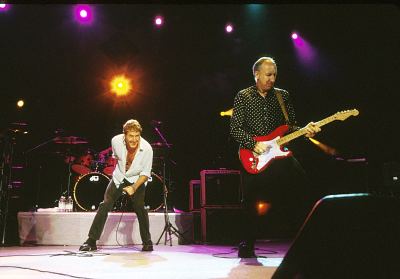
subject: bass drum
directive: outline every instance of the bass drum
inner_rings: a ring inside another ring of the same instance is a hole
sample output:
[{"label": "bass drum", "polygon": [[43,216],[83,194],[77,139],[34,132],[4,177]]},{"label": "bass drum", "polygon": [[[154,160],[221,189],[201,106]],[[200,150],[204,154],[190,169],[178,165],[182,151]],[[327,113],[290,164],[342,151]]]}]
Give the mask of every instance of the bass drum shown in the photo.
[{"label": "bass drum", "polygon": [[105,191],[110,181],[110,179],[105,175],[101,173],[96,172],[92,172],[79,177],[74,187],[73,192],[74,199],[77,206],[80,210],[87,211],[92,211],[97,210],[99,205],[103,200]]},{"label": "bass drum", "polygon": [[159,210],[162,209],[163,205],[163,181],[162,177],[154,173],[152,173],[152,175],[148,182],[146,186],[145,201],[145,205],[149,210],[150,211],[154,212]]},{"label": "bass drum", "polygon": [[[151,212],[155,212],[160,210],[163,206],[163,188],[162,177],[152,172],[152,176],[150,177],[146,186],[145,199],[145,207]],[[129,198],[125,195],[123,195],[115,202],[114,206],[113,211],[122,212],[126,212],[133,211],[132,203],[131,203]]]}]

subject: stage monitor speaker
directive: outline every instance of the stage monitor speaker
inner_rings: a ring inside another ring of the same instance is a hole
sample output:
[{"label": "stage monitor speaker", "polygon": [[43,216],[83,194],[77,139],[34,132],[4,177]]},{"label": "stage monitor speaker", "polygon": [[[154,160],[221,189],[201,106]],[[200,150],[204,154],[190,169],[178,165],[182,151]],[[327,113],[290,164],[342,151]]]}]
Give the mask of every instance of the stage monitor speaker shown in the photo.
[{"label": "stage monitor speaker", "polygon": [[400,247],[400,199],[386,196],[375,196],[363,193],[347,194],[326,196],[317,202],[305,221],[280,265],[271,279],[297,279],[364,278],[400,278],[400,268],[398,252]]}]

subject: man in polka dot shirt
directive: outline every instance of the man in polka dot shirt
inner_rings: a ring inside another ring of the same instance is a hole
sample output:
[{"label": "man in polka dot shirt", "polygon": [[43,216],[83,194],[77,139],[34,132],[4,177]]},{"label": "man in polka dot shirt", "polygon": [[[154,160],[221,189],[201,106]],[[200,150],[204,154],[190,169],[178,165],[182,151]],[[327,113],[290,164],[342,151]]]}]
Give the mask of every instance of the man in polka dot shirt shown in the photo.
[{"label": "man in polka dot shirt", "polygon": [[[265,171],[255,174],[250,174],[243,169],[243,206],[245,210],[243,226],[243,240],[239,245],[238,256],[242,258],[255,257],[254,244],[258,234],[258,226],[261,218],[278,218],[282,223],[284,219],[290,227],[299,228],[310,206],[306,189],[308,185],[304,171],[298,162],[292,155],[283,159],[274,159]],[[260,57],[253,66],[253,73],[256,84],[238,92],[234,100],[233,114],[231,120],[231,135],[238,143],[240,148],[248,149],[258,154],[268,151],[269,147],[266,143],[256,141],[254,137],[267,135],[278,127],[287,123],[283,112],[276,95],[279,92],[283,100],[292,130],[297,129],[294,109],[290,99],[289,93],[285,90],[274,87],[277,74],[277,65],[272,57]],[[307,132],[306,136],[311,137],[321,130],[311,121],[306,127]],[[265,208],[261,213],[260,208]]]}]

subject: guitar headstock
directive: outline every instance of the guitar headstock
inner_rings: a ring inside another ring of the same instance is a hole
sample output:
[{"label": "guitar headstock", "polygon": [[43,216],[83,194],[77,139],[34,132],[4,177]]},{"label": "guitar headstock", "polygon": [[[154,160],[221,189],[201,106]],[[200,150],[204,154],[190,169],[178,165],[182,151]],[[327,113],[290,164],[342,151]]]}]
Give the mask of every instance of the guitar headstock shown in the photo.
[{"label": "guitar headstock", "polygon": [[360,113],[359,112],[357,109],[353,109],[351,110],[347,110],[338,112],[334,115],[335,119],[343,121],[347,119],[348,117],[352,116],[356,116]]}]

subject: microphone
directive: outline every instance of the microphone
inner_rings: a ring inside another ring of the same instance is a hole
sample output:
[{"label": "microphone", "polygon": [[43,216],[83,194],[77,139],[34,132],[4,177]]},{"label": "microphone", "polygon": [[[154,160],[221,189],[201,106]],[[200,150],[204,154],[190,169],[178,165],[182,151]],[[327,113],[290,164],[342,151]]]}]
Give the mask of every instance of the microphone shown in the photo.
[{"label": "microphone", "polygon": [[[133,184],[131,183],[125,178],[123,180],[123,184],[122,182],[121,186],[125,187]],[[126,191],[122,190],[122,195],[126,196],[130,196],[129,195]]]}]

